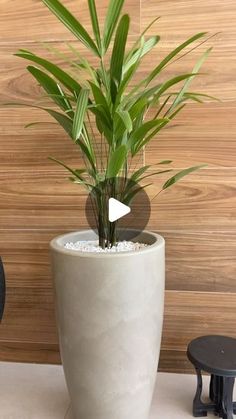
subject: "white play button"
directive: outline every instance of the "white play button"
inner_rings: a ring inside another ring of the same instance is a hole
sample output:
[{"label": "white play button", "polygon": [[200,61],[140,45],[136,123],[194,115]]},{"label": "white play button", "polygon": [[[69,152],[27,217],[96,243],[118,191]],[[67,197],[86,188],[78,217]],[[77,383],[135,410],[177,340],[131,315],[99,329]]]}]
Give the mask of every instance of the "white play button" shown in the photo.
[{"label": "white play button", "polygon": [[128,206],[113,198],[110,198],[109,201],[109,206],[108,210],[109,220],[111,222],[113,222],[121,218],[131,212],[131,208]]}]

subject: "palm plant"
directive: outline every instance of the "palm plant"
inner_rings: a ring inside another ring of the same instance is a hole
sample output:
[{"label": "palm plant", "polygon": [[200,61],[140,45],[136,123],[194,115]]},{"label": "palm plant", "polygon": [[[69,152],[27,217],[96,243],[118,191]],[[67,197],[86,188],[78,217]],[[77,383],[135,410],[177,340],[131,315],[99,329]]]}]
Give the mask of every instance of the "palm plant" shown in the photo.
[{"label": "palm plant", "polygon": [[[110,0],[105,21],[103,34],[99,25],[95,0],[88,0],[88,4],[93,32],[93,38],[81,24],[59,0],[41,0],[51,11],[97,59],[97,65],[94,66],[80,54],[79,50],[70,44],[67,44],[74,57],[66,62],[72,67],[66,71],[54,63],[36,55],[30,51],[21,49],[16,55],[35,63],[27,67],[29,71],[45,91],[47,96],[59,107],[59,111],[52,107],[39,107],[47,112],[59,123],[82,153],[85,165],[81,168],[71,168],[63,162],[52,158],[70,172],[70,181],[83,186],[92,194],[95,204],[95,213],[100,244],[103,248],[113,246],[117,239],[117,224],[109,222],[107,212],[107,200],[111,195],[129,206],[136,195],[147,185],[142,186],[138,183],[152,175],[149,165],[144,165],[135,170],[130,170],[132,159],[140,153],[147,144],[169,124],[184,107],[189,100],[201,103],[206,95],[192,92],[188,90],[190,83],[199,71],[210,51],[208,48],[194,66],[192,73],[181,74],[162,82],[157,80],[168,65],[190,52],[203,42],[205,33],[198,33],[187,40],[172,51],[160,62],[138,83],[132,82],[144,57],[161,41],[158,35],[146,37],[146,33],[155,20],[145,29],[131,48],[127,48],[130,19],[127,14],[121,15],[124,0]],[[188,168],[177,173],[164,183],[162,190],[166,189],[186,175],[202,167],[201,165]],[[159,174],[170,172],[171,168],[154,172]],[[156,164],[167,165],[172,161],[166,160]],[[63,54],[52,49],[58,56]],[[192,50],[185,50],[190,45]],[[98,135],[100,147],[98,151]]]}]

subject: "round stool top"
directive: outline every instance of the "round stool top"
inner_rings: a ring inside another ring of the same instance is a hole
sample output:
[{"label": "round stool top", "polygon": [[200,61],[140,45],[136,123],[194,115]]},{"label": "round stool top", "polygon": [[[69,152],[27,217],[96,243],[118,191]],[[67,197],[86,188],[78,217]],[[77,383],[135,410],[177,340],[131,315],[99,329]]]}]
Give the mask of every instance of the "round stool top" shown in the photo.
[{"label": "round stool top", "polygon": [[229,337],[217,335],[212,335],[208,336],[204,336],[197,338],[190,342],[187,351],[187,355],[191,363],[196,367],[212,374],[223,376],[236,376],[236,339]]}]

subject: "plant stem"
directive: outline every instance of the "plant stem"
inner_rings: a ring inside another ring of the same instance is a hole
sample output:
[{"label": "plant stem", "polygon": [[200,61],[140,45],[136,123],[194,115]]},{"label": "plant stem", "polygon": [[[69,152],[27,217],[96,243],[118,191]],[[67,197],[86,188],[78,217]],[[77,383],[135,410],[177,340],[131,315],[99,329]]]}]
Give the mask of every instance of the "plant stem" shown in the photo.
[{"label": "plant stem", "polygon": [[109,236],[110,247],[114,246],[116,243],[116,226],[117,228],[116,222],[112,222],[114,223],[110,223],[110,238]]},{"label": "plant stem", "polygon": [[103,215],[100,213],[99,212],[98,223],[98,228],[99,242],[99,246],[103,248],[101,249],[105,249],[106,243],[105,239],[105,235],[103,219]]}]

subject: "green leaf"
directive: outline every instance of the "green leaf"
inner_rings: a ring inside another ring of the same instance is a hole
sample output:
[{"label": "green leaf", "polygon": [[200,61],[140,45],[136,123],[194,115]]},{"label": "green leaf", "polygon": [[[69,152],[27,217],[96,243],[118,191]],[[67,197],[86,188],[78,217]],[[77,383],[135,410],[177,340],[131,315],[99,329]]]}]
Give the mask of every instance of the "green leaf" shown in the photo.
[{"label": "green leaf", "polygon": [[81,89],[81,88],[80,84],[67,73],[61,69],[56,65],[28,51],[23,50],[19,50],[19,52],[15,54],[17,56],[28,60],[36,63],[43,67],[53,75],[58,80],[69,90],[74,94],[74,92],[79,93]]},{"label": "green leaf", "polygon": [[125,127],[129,134],[132,131],[133,127],[132,121],[130,115],[128,111],[124,111],[124,110],[117,109],[116,113],[117,113],[123,122]]},{"label": "green leaf", "polygon": [[72,124],[73,126],[72,120],[63,114],[62,114],[51,109],[49,109],[45,108],[44,110],[48,112],[64,129],[69,135],[72,139]]},{"label": "green leaf", "polygon": [[136,71],[139,65],[139,61],[137,61],[124,75],[122,80],[120,84],[121,85],[117,87],[117,94],[116,99],[115,108],[119,105],[120,101],[125,90],[125,89],[129,83]]},{"label": "green leaf", "polygon": [[[189,74],[185,74],[177,76],[161,84],[159,84],[155,86],[148,89],[144,89],[144,90],[135,95],[133,100],[134,102],[140,99],[146,99],[148,104],[152,104],[152,102],[157,102],[160,97],[171,87],[176,84],[191,77],[195,75],[194,73],[187,73]],[[132,97],[131,93],[129,93],[124,100],[126,104],[127,107],[129,102],[133,103],[132,102]]]},{"label": "green leaf", "polygon": [[88,0],[88,3],[90,14],[93,30],[94,35],[96,40],[100,55],[102,55],[102,47],[100,31],[97,13],[95,1],[93,0]]},{"label": "green leaf", "polygon": [[90,106],[89,109],[96,117],[96,124],[98,129],[101,134],[104,133],[105,136],[109,145],[113,145],[112,144],[113,135],[111,122],[105,110],[102,105],[98,105],[94,106]]},{"label": "green leaf", "polygon": [[112,122],[110,118],[109,120],[109,115],[107,115],[107,111],[106,110],[103,106],[98,104],[99,105],[95,105],[89,106],[88,110],[90,110],[96,117],[100,118],[102,123],[106,125],[111,131],[112,128]]},{"label": "green leaf", "polygon": [[141,61],[141,57],[144,40],[143,41],[139,50],[139,56],[134,64],[130,66],[130,68],[125,72],[123,66],[122,73],[122,78],[121,82],[119,86],[117,86],[117,93],[115,105],[115,110],[120,103],[121,102],[122,96],[130,81],[135,74],[138,68]]},{"label": "green leaf", "polygon": [[123,166],[126,160],[128,151],[126,146],[125,145],[121,145],[112,153],[110,158],[108,164],[106,175],[107,178],[111,178],[116,177],[119,172]]},{"label": "green leaf", "polygon": [[84,125],[81,135],[85,144],[88,149],[91,156],[92,160],[94,163],[95,166],[96,158],[94,151],[93,145],[91,141],[90,135],[88,131],[85,122]]},{"label": "green leaf", "polygon": [[193,172],[207,166],[204,164],[202,165],[194,166],[183,170],[179,172],[172,177],[168,180],[165,183],[162,188],[164,190],[176,183],[178,181],[185,176]]},{"label": "green leaf", "polygon": [[170,121],[171,120],[174,119],[177,114],[187,105],[185,104],[180,105],[182,106],[178,106],[180,107],[176,109],[178,110],[176,110],[168,117]]},{"label": "green leaf", "polygon": [[159,132],[178,114],[178,113],[187,105],[183,104],[174,112],[167,118],[163,118],[163,122],[154,130],[153,130],[151,134],[145,138],[139,143],[138,147],[133,150],[133,155],[137,154],[142,147],[146,144],[150,142],[151,139],[155,137],[155,135]]},{"label": "green leaf", "polygon": [[211,99],[216,101],[220,102],[222,101],[218,98],[214,96],[206,94],[195,92],[186,92],[185,95],[200,97]]},{"label": "green leaf", "polygon": [[84,122],[84,119],[88,103],[89,91],[86,89],[82,89],[78,97],[75,113],[73,124],[72,133],[72,138],[76,141],[79,139],[81,134]]},{"label": "green leaf", "polygon": [[64,92],[61,87],[59,83],[57,83],[57,85],[61,93],[59,94],[49,94],[41,95],[41,98],[36,102],[39,102],[45,99],[45,98],[49,98],[54,99],[55,97],[62,98],[62,97],[69,103],[71,101],[76,103],[77,100],[76,100],[75,96],[70,95]]},{"label": "green leaf", "polygon": [[85,69],[90,76],[94,81],[95,82],[97,82],[96,70],[95,69],[88,61],[88,60],[84,58],[78,50],[72,45],[68,42],[66,44],[71,51],[76,57],[79,61],[78,66],[83,69]]},{"label": "green leaf", "polygon": [[68,10],[60,1],[56,0],[42,0],[43,2],[52,12],[70,31],[87,47],[91,50],[98,56],[100,56],[100,54],[97,47],[93,41],[88,33],[80,23]]},{"label": "green leaf", "polygon": [[204,53],[197,62],[194,67],[192,72],[193,72],[194,75],[186,80],[182,88],[176,97],[173,103],[168,112],[168,113],[174,109],[181,101],[191,82],[194,78],[196,74],[198,74],[199,71],[201,67],[207,58],[212,49],[213,48],[209,48],[208,50],[204,52]]},{"label": "green leaf", "polygon": [[190,44],[194,42],[200,38],[206,35],[206,32],[202,32],[195,35],[187,40],[176,48],[161,61],[159,65],[155,68],[145,80],[145,83],[148,84],[154,79],[167,64],[168,63],[180,52]]},{"label": "green leaf", "polygon": [[144,97],[142,97],[136,101],[131,107],[129,111],[129,113],[131,117],[132,120],[136,119],[146,108],[147,104],[148,103],[146,98]]},{"label": "green leaf", "polygon": [[164,119],[159,119],[155,120],[152,120],[145,123],[135,131],[132,133],[129,139],[128,144],[130,148],[136,147],[139,143],[139,142],[143,140],[147,133],[152,129],[161,124],[161,123],[167,121]]},{"label": "green leaf", "polygon": [[165,107],[166,105],[169,101],[169,100],[172,96],[172,94],[169,94],[165,100],[161,105],[157,111],[155,115],[155,118],[157,118]]},{"label": "green leaf", "polygon": [[60,160],[57,159],[53,157],[49,156],[48,158],[52,161],[56,162],[57,163],[65,168],[76,177],[80,179],[80,180],[82,179],[81,174],[83,174],[87,172],[87,170],[85,169],[73,169],[68,166]]},{"label": "green leaf", "polygon": [[152,166],[150,165],[145,165],[147,166],[142,167],[133,173],[130,178],[133,182],[137,182],[142,175]]},{"label": "green leaf", "polygon": [[5,103],[6,106],[11,105],[28,107],[43,110],[50,114],[64,129],[69,135],[72,139],[72,127],[73,123],[71,119],[63,114],[60,113],[49,108],[45,108],[40,106],[32,105],[26,104],[28,103],[22,103],[15,102],[11,103]]},{"label": "green leaf", "polygon": [[[122,76],[122,70],[126,44],[129,27],[129,24],[130,20],[128,15],[124,15],[121,19],[117,29],[111,58],[110,71],[111,82],[115,83],[115,85],[119,86]],[[115,98],[113,98],[113,103],[115,100]]]},{"label": "green leaf", "polygon": [[198,74],[199,73],[187,73],[189,74],[185,74],[177,76],[171,79],[166,82],[164,82],[161,86],[157,86],[157,92],[155,95],[155,99],[156,99],[160,98],[163,93],[171,87],[180,82],[184,80],[189,79]]},{"label": "green leaf", "polygon": [[136,195],[143,190],[149,186],[150,186],[153,184],[151,183],[148,184],[143,186],[139,186],[135,189],[128,193],[122,200],[122,202],[126,205],[130,205],[131,202]]},{"label": "green leaf", "polygon": [[58,106],[63,110],[69,110],[73,112],[69,102],[65,97],[59,87],[57,83],[47,74],[39,69],[33,66],[28,66],[27,69],[39,83],[43,88],[51,97]]},{"label": "green leaf", "polygon": [[160,36],[156,36],[153,36],[146,41],[144,42],[143,46],[142,46],[138,49],[131,55],[130,59],[125,62],[124,68],[123,70],[125,74],[133,64],[134,65],[138,60],[139,60],[153,49],[157,44],[160,40]]},{"label": "green leaf", "polygon": [[76,144],[78,144],[82,152],[87,158],[90,164],[94,171],[96,170],[94,157],[91,151],[87,145],[82,141],[79,138],[76,142]]},{"label": "green leaf", "polygon": [[73,169],[71,168],[61,161],[55,158],[51,157],[48,158],[52,161],[55,162],[63,167],[71,173],[72,173],[74,177],[69,177],[69,181],[70,180],[74,183],[76,183],[82,185],[87,189],[90,191],[92,188],[93,190],[93,185],[87,182],[81,175],[85,173],[88,173],[87,169]]},{"label": "green leaf", "polygon": [[131,49],[126,56],[125,61],[126,62],[128,62],[131,57],[137,49],[140,44],[142,44],[142,39],[143,39],[145,34],[156,21],[160,19],[160,15],[159,17],[157,17],[152,21],[148,25],[137,39]]},{"label": "green leaf", "polygon": [[151,141],[151,140],[156,134],[158,132],[163,128],[164,128],[164,126],[168,124],[169,120],[164,121],[166,122],[161,122],[156,129],[151,132],[151,134],[146,137],[142,139],[132,148],[131,153],[132,151],[132,156],[136,155],[143,147]]},{"label": "green leaf", "polygon": [[106,97],[104,95],[102,89],[98,87],[98,86],[91,82],[89,82],[90,85],[93,93],[94,99],[97,105],[102,105],[106,112],[108,118],[110,119],[110,112]]},{"label": "green leaf", "polygon": [[173,169],[167,169],[169,170],[157,171],[159,172],[154,172],[147,174],[138,180],[141,181],[146,178],[161,174],[173,171]]},{"label": "green leaf", "polygon": [[117,24],[124,2],[124,0],[110,0],[104,26],[104,35],[103,40],[105,52],[107,51]]},{"label": "green leaf", "polygon": [[37,121],[35,122],[29,123],[24,126],[25,130],[26,129],[39,125],[45,125],[47,126],[49,124],[53,125],[57,125],[56,123],[52,122],[41,121]]},{"label": "green leaf", "polygon": [[147,89],[144,89],[140,91],[135,96],[134,93],[132,91],[130,92],[124,97],[123,102],[125,103],[126,107],[129,107],[133,105],[137,100],[142,99],[146,99],[147,103],[148,104],[154,97],[158,90],[162,85],[163,84],[159,84],[155,86]]},{"label": "green leaf", "polygon": [[188,100],[191,100],[198,103],[202,104],[205,102],[201,99],[199,99],[201,98],[195,95],[185,94],[184,93],[182,100],[181,99],[180,103],[185,102]]},{"label": "green leaf", "polygon": [[69,65],[77,70],[80,69],[80,65],[75,61],[68,56],[69,55],[63,52],[59,49],[51,45],[51,43],[43,42],[41,43],[43,47],[44,47],[57,58],[58,58],[64,62],[68,63]]},{"label": "green leaf", "polygon": [[172,163],[172,160],[164,160],[156,164],[160,165],[164,164],[168,164]]}]

